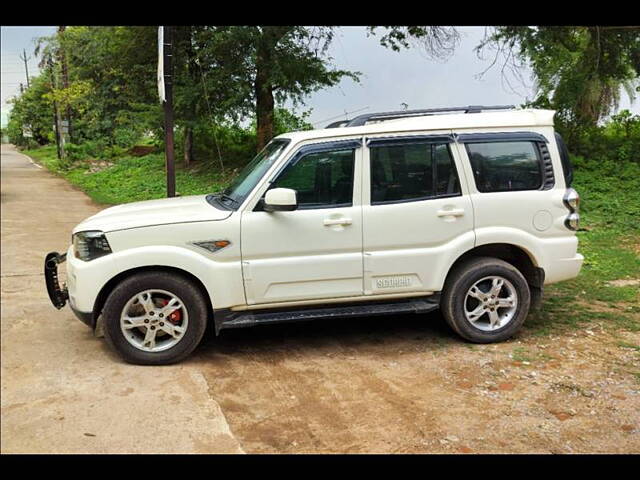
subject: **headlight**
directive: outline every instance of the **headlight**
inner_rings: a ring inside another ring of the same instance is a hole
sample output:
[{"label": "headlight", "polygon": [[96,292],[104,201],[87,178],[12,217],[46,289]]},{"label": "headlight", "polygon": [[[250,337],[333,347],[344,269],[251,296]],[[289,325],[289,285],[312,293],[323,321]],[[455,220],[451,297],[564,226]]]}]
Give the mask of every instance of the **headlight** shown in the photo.
[{"label": "headlight", "polygon": [[106,255],[112,252],[108,242],[103,232],[99,231],[86,231],[82,232],[79,232],[73,235],[74,256],[84,261],[89,261]]}]

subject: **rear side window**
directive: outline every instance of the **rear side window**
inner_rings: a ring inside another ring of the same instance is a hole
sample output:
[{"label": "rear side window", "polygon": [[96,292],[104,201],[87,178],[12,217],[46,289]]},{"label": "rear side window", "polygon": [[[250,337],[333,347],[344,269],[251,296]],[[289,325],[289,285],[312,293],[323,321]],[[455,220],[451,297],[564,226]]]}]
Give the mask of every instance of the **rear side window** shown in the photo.
[{"label": "rear side window", "polygon": [[375,146],[370,146],[371,196],[371,204],[380,204],[422,200],[440,196],[451,196],[460,194],[460,187],[454,163],[447,144],[427,143],[423,144],[409,143],[405,145]]},{"label": "rear side window", "polygon": [[512,142],[473,143],[467,143],[466,146],[471,164],[477,189],[481,192],[496,192],[526,190],[539,190],[543,184],[543,173],[541,156],[537,145],[531,141],[514,141]]}]

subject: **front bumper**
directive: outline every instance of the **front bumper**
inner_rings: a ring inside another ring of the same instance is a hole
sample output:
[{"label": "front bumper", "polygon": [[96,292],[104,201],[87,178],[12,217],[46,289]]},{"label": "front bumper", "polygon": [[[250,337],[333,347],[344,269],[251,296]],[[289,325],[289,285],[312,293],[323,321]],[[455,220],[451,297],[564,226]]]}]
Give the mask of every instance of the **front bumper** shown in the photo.
[{"label": "front bumper", "polygon": [[52,303],[55,308],[60,309],[64,307],[68,300],[71,309],[78,319],[91,328],[95,328],[93,312],[83,312],[77,309],[73,304],[68,292],[67,286],[64,284],[60,286],[58,278],[58,265],[65,262],[67,255],[66,253],[61,255],[57,252],[50,252],[45,258],[44,269],[45,281],[48,294]]}]

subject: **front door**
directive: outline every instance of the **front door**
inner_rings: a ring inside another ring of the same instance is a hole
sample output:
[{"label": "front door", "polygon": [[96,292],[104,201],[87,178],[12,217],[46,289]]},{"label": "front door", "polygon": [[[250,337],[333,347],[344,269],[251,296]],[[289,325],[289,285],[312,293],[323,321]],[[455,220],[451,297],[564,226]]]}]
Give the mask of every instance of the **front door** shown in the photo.
[{"label": "front door", "polygon": [[265,212],[260,205],[252,210],[243,212],[241,223],[242,263],[246,297],[248,305],[357,296],[363,295],[362,240],[362,208],[360,200],[361,152],[359,142],[349,141],[310,145],[298,150],[268,188],[291,188],[297,192],[298,209],[286,212]]}]

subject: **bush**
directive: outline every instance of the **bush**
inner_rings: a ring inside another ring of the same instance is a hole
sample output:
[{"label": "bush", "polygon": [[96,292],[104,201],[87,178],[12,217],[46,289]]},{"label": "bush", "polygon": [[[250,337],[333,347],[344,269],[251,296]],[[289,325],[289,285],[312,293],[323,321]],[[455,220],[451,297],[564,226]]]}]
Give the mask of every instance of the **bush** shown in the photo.
[{"label": "bush", "polygon": [[624,162],[632,162],[640,165],[640,115],[633,115],[628,110],[624,110],[620,113],[612,116],[609,122],[602,126],[588,128],[572,133],[570,137],[562,131],[562,127],[558,128],[564,136],[571,138],[568,147],[573,154],[601,161],[609,160],[617,163]]},{"label": "bush", "polygon": [[575,170],[575,181],[573,185],[581,196],[581,213],[585,225],[602,225],[608,228],[614,228],[621,231],[636,232],[640,231],[640,163],[610,159],[591,158],[587,159],[580,156],[572,156],[572,160]]}]

